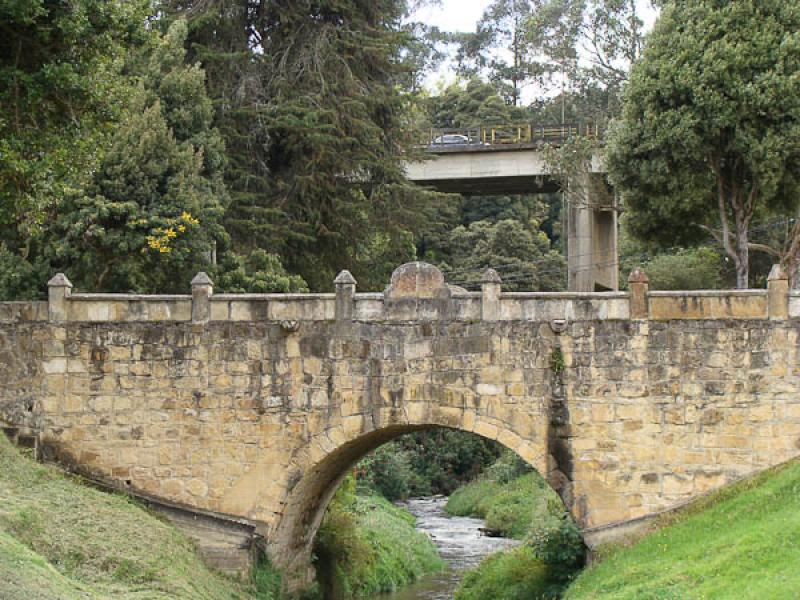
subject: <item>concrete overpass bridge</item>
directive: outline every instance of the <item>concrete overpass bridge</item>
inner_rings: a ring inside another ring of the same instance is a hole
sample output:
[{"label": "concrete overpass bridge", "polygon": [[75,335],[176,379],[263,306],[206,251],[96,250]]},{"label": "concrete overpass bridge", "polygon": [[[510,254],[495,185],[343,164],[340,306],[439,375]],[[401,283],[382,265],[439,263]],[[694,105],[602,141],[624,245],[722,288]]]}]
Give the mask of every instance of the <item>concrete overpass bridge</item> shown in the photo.
[{"label": "concrete overpass bridge", "polygon": [[[33,439],[43,455],[83,474],[194,514],[183,525],[198,528],[198,515],[254,529],[265,539],[268,553],[298,584],[308,579],[312,542],[326,507],[340,481],[357,459],[400,434],[436,426],[472,432],[506,445],[539,471],[560,494],[590,543],[725,484],[800,455],[800,295],[789,291],[786,276],[775,268],[767,290],[699,292],[651,292],[642,272],[631,274],[629,293],[504,293],[498,275],[488,270],[480,292],[468,293],[449,286],[435,266],[413,263],[397,268],[385,293],[356,294],[356,283],[346,271],[335,280],[335,294],[216,294],[204,273],[193,279],[191,296],[151,296],[73,293],[65,275],[51,279],[49,302],[0,302],[0,424],[15,435]],[[195,535],[202,547],[215,543],[201,532]]]},{"label": "concrete overpass bridge", "polygon": [[[599,140],[603,132],[596,126],[565,125],[536,127],[528,124],[517,126],[497,126],[455,129],[433,129],[424,147],[431,157],[427,160],[408,164],[406,170],[408,178],[415,183],[441,192],[485,196],[498,195],[552,193],[560,189],[545,161],[542,149],[544,144],[559,144],[572,136],[583,136]],[[599,149],[592,158],[590,170],[585,175],[585,181],[575,182],[585,193],[582,201],[571,201],[565,206],[564,221],[567,238],[568,286],[571,292],[618,291],[617,208],[613,201],[609,202],[608,194],[593,194],[592,190],[605,189],[603,156]]]}]

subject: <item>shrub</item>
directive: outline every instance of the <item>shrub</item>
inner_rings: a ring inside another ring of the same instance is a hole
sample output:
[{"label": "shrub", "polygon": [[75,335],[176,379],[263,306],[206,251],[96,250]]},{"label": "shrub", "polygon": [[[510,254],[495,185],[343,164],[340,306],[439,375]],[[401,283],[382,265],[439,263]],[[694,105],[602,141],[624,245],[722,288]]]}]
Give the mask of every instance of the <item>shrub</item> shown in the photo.
[{"label": "shrub", "polygon": [[391,501],[406,499],[409,495],[409,482],[412,476],[407,455],[403,452],[398,452],[394,444],[387,444],[379,448],[373,453],[362,460],[358,465],[359,481],[364,483]]},{"label": "shrub", "polygon": [[[487,528],[500,532],[504,536],[522,539],[530,530],[532,523],[542,523],[563,512],[563,506],[554,492],[538,473],[531,472],[506,483],[502,483],[485,478],[470,483],[456,491],[449,499],[445,509],[450,514],[457,516],[473,516],[485,519]],[[508,473],[506,468],[499,468],[493,472],[507,477]]]},{"label": "shrub", "polygon": [[536,600],[557,598],[560,586],[551,581],[547,567],[536,555],[531,547],[522,546],[512,550],[492,555],[481,563],[477,568],[467,573],[455,596],[455,600]]},{"label": "shrub", "polygon": [[497,482],[486,479],[479,479],[460,488],[449,497],[444,510],[449,514],[455,516],[473,516],[481,518],[485,518],[489,508],[489,502],[498,492],[501,486]]},{"label": "shrub", "polygon": [[547,566],[550,577],[554,582],[565,583],[572,579],[585,562],[585,547],[580,532],[572,519],[565,513],[553,526],[535,530],[526,542],[531,548],[536,556]]},{"label": "shrub", "polygon": [[355,493],[355,479],[349,476],[340,489],[326,514],[316,540],[315,548],[318,575],[327,597],[356,598],[392,591],[426,574],[442,568],[443,564],[430,540],[414,528],[415,518],[404,509],[395,506],[380,495],[368,493]]},{"label": "shrub", "polygon": [[656,256],[646,264],[644,268],[650,280],[651,288],[655,290],[681,290],[714,289],[723,287],[723,258],[713,249],[705,247],[680,250],[674,254],[667,254]]},{"label": "shrub", "polygon": [[252,575],[252,580],[254,591],[254,595],[257,600],[280,600],[281,580],[281,574],[278,570],[274,568],[266,557],[262,556],[253,568]]},{"label": "shrub", "polygon": [[484,473],[485,478],[501,483],[508,483],[526,474],[533,472],[533,468],[514,452],[510,450],[505,450],[498,460],[486,469]]}]

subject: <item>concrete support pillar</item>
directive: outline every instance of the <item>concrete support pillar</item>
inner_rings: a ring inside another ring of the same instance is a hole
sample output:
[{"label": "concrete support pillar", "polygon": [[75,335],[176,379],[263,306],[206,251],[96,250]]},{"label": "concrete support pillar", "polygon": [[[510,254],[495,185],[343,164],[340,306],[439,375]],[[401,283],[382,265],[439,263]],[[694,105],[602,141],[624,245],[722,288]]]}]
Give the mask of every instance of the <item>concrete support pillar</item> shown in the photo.
[{"label": "concrete support pillar", "polygon": [[788,276],[780,265],[777,264],[773,266],[768,278],[768,311],[770,319],[787,319],[789,315],[789,280]]},{"label": "concrete support pillar", "polygon": [[210,319],[211,315],[211,298],[213,294],[213,283],[209,276],[204,272],[200,272],[191,280],[192,294],[192,323],[201,324],[207,323]]},{"label": "concrete support pillar", "polygon": [[334,281],[336,294],[335,307],[335,317],[337,321],[347,321],[353,319],[354,311],[355,297],[357,281],[348,270],[343,270],[337,276]]},{"label": "concrete support pillar", "polygon": [[636,268],[631,273],[628,279],[629,287],[630,309],[630,318],[633,320],[641,320],[649,318],[649,303],[648,299],[649,283],[649,279],[645,272],[640,268]]},{"label": "concrete support pillar", "polygon": [[49,320],[53,322],[62,322],[68,320],[68,302],[73,286],[64,273],[57,273],[48,283],[49,292],[48,299],[48,310]]},{"label": "concrete support pillar", "polygon": [[586,173],[568,183],[570,191],[565,208],[565,215],[567,239],[568,279],[568,290],[575,292],[589,292],[619,289],[618,264],[617,217],[616,200],[599,173]]},{"label": "concrete support pillar", "polygon": [[481,316],[483,321],[495,321],[499,320],[501,312],[500,302],[501,290],[501,279],[498,274],[494,269],[488,268],[481,277],[481,290],[482,294],[481,305]]}]

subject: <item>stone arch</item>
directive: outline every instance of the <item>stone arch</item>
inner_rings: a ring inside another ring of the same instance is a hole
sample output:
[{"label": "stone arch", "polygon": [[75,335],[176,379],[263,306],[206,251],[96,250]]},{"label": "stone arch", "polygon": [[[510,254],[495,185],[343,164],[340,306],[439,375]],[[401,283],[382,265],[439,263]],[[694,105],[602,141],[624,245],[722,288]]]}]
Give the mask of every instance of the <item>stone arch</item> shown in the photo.
[{"label": "stone arch", "polygon": [[[266,533],[268,552],[273,562],[281,567],[289,577],[288,586],[302,585],[310,581],[313,576],[310,559],[314,540],[326,509],[339,485],[352,466],[371,451],[403,434],[439,427],[468,432],[496,441],[515,452],[545,478],[548,474],[546,423],[537,417],[531,420],[521,419],[518,426],[504,423],[481,414],[476,408],[449,410],[431,405],[409,409],[420,411],[417,417],[402,422],[386,419],[365,430],[353,430],[348,434],[342,429],[322,434],[311,441],[306,452],[298,453],[295,465],[306,464],[302,476],[287,490],[282,514],[272,530]],[[341,440],[335,447],[331,442],[331,438]]]}]

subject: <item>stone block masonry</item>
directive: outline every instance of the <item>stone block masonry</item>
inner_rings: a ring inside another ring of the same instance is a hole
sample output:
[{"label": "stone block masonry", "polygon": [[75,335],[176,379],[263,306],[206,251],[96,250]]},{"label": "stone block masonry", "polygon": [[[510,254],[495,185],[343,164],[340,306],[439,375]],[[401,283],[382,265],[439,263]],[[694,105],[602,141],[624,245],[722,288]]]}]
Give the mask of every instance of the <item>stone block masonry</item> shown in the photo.
[{"label": "stone block masonry", "polygon": [[53,278],[47,303],[0,303],[0,425],[38,436],[41,452],[93,477],[178,505],[254,521],[273,559],[301,581],[307,576],[312,541],[328,501],[347,469],[364,454],[400,434],[431,427],[450,427],[500,441],[546,476],[585,530],[629,522],[674,507],[721,485],[800,455],[800,365],[798,354],[800,299],[788,291],[782,272],[773,272],[768,291],[650,293],[645,274],[636,273],[628,293],[568,294],[504,294],[497,273],[487,272],[479,294],[451,287],[433,266],[414,262],[397,269],[385,294],[359,294],[351,274],[339,276],[332,294],[270,295],[219,295],[208,277],[195,278],[191,296],[75,295],[66,276]]}]

